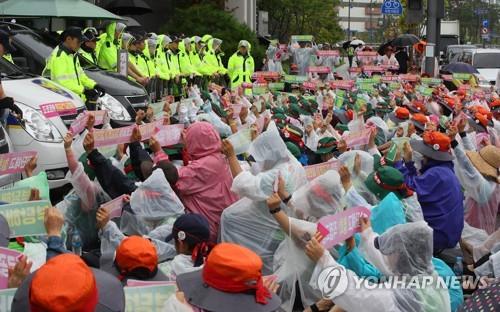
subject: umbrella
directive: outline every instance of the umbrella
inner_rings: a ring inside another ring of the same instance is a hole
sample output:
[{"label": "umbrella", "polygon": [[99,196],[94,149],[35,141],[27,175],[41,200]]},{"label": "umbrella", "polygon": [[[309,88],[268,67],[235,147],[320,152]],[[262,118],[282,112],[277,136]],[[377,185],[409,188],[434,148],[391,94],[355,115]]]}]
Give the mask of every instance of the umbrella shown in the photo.
[{"label": "umbrella", "polygon": [[365,42],[359,39],[354,39],[356,40],[352,40],[350,43],[351,46],[357,46],[361,44],[361,45],[365,45]]},{"label": "umbrella", "polygon": [[153,12],[151,8],[147,3],[142,0],[115,0],[106,6],[107,9],[112,12],[119,15],[141,15]]},{"label": "umbrella", "polygon": [[129,30],[130,28],[131,27],[141,27],[141,24],[135,19],[131,17],[127,16],[122,16],[123,22],[127,27]]},{"label": "umbrella", "polygon": [[471,65],[467,63],[459,62],[454,62],[456,63],[451,63],[443,67],[442,70],[446,72],[453,73],[464,73],[477,74],[479,73],[476,68],[475,68]]},{"label": "umbrella", "polygon": [[378,50],[377,51],[379,55],[384,55],[387,48],[388,47],[392,46],[392,41],[388,41],[384,43],[378,48]]},{"label": "umbrella", "polygon": [[342,48],[346,50],[349,48],[351,41],[349,40],[342,43]]},{"label": "umbrella", "polygon": [[416,43],[420,41],[418,37],[412,34],[404,34],[397,37],[397,38],[392,41],[392,45],[402,47],[411,46]]},{"label": "umbrella", "polygon": [[55,17],[68,18],[89,19],[98,20],[102,19],[119,20],[122,18],[104,9],[83,0],[8,0],[4,2],[0,2],[0,16],[5,17]]}]

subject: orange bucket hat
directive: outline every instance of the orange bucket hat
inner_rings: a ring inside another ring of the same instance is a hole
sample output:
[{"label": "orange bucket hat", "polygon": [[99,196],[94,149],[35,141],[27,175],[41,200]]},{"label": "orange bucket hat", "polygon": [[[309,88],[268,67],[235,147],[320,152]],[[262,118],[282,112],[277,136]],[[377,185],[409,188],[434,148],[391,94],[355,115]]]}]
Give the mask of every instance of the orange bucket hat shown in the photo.
[{"label": "orange bucket hat", "polygon": [[129,236],[122,240],[116,251],[115,263],[122,278],[131,273],[137,270],[146,270],[146,275],[152,275],[156,274],[158,261],[158,255],[155,246],[148,239],[138,236]]}]

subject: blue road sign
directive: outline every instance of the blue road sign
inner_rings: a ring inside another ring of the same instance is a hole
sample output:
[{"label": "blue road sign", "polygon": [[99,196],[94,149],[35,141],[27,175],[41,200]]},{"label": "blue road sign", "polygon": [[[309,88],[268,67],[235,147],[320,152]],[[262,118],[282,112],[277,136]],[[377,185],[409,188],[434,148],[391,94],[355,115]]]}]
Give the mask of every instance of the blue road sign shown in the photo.
[{"label": "blue road sign", "polygon": [[384,0],[381,9],[382,14],[395,15],[401,15],[403,11],[403,9],[402,5],[399,0]]},{"label": "blue road sign", "polygon": [[482,27],[485,28],[489,28],[489,21],[487,20],[483,20],[482,23]]}]

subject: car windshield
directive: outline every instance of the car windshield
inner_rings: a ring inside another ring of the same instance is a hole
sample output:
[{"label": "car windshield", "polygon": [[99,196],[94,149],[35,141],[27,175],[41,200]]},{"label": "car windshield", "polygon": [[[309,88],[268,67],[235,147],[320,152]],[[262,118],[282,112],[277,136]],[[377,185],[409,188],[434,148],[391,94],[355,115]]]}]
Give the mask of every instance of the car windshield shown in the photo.
[{"label": "car windshield", "polygon": [[0,58],[0,73],[4,76],[10,77],[19,76],[25,76],[25,74],[15,65],[11,63],[3,58]]},{"label": "car windshield", "polygon": [[500,68],[500,52],[492,53],[494,52],[490,53],[478,53],[474,55],[473,62],[473,66],[476,68]]},{"label": "car windshield", "polygon": [[49,45],[36,35],[32,33],[28,32],[20,32],[15,34],[15,38],[23,45],[29,47],[34,51],[35,51],[45,59],[49,57],[53,49],[53,47]]}]

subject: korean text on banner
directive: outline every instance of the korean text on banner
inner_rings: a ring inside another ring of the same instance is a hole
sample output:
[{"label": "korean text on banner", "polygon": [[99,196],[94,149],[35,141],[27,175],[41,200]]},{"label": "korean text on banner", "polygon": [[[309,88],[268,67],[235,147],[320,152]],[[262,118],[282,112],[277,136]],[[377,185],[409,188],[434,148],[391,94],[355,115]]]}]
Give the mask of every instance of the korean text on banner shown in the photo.
[{"label": "korean text on banner", "polygon": [[176,289],[176,285],[155,285],[154,286],[124,287],[126,303],[125,305],[126,307],[125,311],[128,312],[159,311],[161,311],[165,302],[170,296],[175,295]]},{"label": "korean text on banner", "polygon": [[11,232],[11,237],[32,236],[41,235],[45,234],[44,219],[44,210],[50,207],[51,203],[47,200],[41,200],[39,201],[33,201],[3,205],[0,206],[0,212],[6,219],[9,225]]},{"label": "korean text on banner", "polygon": [[42,114],[47,118],[57,117],[58,116],[62,116],[73,115],[77,113],[77,110],[73,102],[67,101],[65,102],[61,102],[49,103],[40,105],[40,109]]},{"label": "korean text on banner", "polygon": [[317,56],[324,57],[336,57],[340,56],[340,54],[338,50],[319,50],[316,52]]},{"label": "korean text on banner", "polygon": [[340,165],[338,161],[328,161],[328,162],[307,166],[304,167],[306,174],[307,179],[310,181],[319,176],[330,170],[338,170],[338,169]]},{"label": "korean text on banner", "polygon": [[31,194],[31,188],[29,187],[12,187],[14,188],[9,188],[0,190],[0,201],[8,203],[12,203],[25,202],[29,201]]},{"label": "korean text on banner", "polygon": [[360,222],[360,218],[365,217],[370,217],[371,211],[367,208],[359,206],[357,207],[351,208],[333,215],[322,217],[319,221],[317,227],[318,232],[320,232],[324,238],[321,243],[326,249],[330,249],[334,246],[350,237],[354,234],[361,231]]},{"label": "korean text on banner", "polygon": [[93,115],[95,119],[94,126],[101,125],[104,123],[104,120],[107,113],[106,111],[85,111],[77,116],[77,117],[72,123],[70,127],[70,131],[74,134],[78,134],[80,133],[86,128],[89,116]]},{"label": "korean text on banner", "polygon": [[158,128],[156,133],[154,136],[158,142],[159,142],[162,147],[171,146],[180,143],[181,139],[182,132],[184,128],[184,125],[180,124],[176,124],[174,125],[164,125]]},{"label": "korean text on banner", "polygon": [[23,171],[25,166],[30,160],[32,158],[38,154],[34,151],[27,151],[25,152],[16,152],[4,154],[0,154],[0,175],[4,174],[8,174],[17,173]]},{"label": "korean text on banner", "polygon": [[104,209],[108,212],[111,219],[121,217],[122,211],[125,204],[125,195],[122,195],[110,201],[103,204],[102,204],[100,208]]},{"label": "korean text on banner", "polygon": [[350,147],[358,146],[367,144],[369,141],[372,128],[368,128],[361,131],[353,133],[349,133],[344,139],[346,143],[347,146]]},{"label": "korean text on banner", "polygon": [[10,267],[14,267],[18,260],[18,258],[21,254],[20,252],[6,248],[0,247],[0,289],[6,289],[8,285],[8,268]]}]

